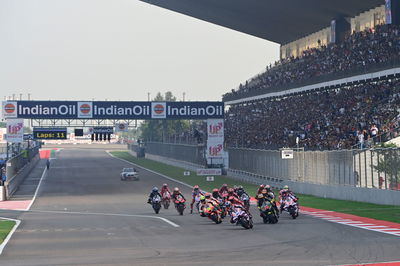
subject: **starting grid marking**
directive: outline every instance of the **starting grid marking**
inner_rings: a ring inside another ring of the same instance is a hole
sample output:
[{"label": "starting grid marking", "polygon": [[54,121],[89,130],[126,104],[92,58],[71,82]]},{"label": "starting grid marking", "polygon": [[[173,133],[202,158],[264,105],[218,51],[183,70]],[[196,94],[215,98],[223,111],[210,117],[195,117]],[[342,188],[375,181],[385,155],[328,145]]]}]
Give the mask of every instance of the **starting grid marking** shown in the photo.
[{"label": "starting grid marking", "polygon": [[301,207],[301,213],[325,220],[331,222],[350,226],[368,230],[388,234],[398,236],[400,237],[400,224],[397,224],[384,221],[376,220],[368,218],[361,217],[330,211],[321,210],[303,207]]}]

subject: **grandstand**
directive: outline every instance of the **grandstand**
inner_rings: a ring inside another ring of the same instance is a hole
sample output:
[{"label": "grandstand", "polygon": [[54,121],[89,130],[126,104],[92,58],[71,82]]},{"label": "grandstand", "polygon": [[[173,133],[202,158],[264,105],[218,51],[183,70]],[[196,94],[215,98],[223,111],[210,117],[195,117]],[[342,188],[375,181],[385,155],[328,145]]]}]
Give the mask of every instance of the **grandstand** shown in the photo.
[{"label": "grandstand", "polygon": [[280,61],[267,66],[264,72],[244,82],[224,95],[223,100],[230,108],[226,116],[226,139],[229,147],[262,148],[278,148],[295,145],[296,137],[299,137],[301,146],[307,149],[345,149],[357,147],[367,147],[379,142],[388,140],[398,136],[398,119],[400,99],[400,2],[391,0],[323,1],[310,0],[298,1],[234,1],[222,0],[217,2],[209,0],[151,0],[146,2],[272,41],[281,44],[280,53]]}]

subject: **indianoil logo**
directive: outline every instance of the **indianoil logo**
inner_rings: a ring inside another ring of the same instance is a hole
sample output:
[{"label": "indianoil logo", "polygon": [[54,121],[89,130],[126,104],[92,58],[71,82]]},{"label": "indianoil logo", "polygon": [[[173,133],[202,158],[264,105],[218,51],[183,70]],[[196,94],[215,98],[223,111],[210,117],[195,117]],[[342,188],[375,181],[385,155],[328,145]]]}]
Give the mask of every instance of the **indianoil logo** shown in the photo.
[{"label": "indianoil logo", "polygon": [[6,118],[16,118],[17,116],[17,102],[12,102],[6,101],[2,103],[2,109],[3,117]]},{"label": "indianoil logo", "polygon": [[78,102],[77,106],[78,114],[78,118],[92,118],[93,114],[92,109],[93,111],[93,103],[91,102]]},{"label": "indianoil logo", "polygon": [[152,114],[152,118],[166,118],[166,103],[164,102],[152,102],[151,105]]},{"label": "indianoil logo", "polygon": [[89,104],[83,104],[80,106],[80,110],[82,114],[88,114],[91,110],[91,108]]},{"label": "indianoil logo", "polygon": [[158,114],[158,115],[163,113],[164,111],[164,106],[160,104],[156,104],[154,107],[154,109],[153,109],[156,114]]},{"label": "indianoil logo", "polygon": [[16,109],[15,105],[11,103],[9,103],[5,105],[4,108],[5,113],[10,114],[14,113]]}]

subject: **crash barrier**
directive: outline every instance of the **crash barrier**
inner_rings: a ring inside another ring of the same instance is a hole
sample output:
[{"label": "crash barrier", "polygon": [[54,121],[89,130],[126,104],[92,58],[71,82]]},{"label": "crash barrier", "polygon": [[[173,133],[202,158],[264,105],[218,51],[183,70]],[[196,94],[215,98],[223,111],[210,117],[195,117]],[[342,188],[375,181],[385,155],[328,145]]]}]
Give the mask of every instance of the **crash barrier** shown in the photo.
[{"label": "crash barrier", "polygon": [[128,149],[132,155],[138,158],[144,158],[146,154],[145,149],[145,147],[134,144],[126,144],[128,145]]},{"label": "crash barrier", "polygon": [[[14,176],[10,176],[6,173],[7,177],[5,184],[6,192],[6,196],[8,200],[17,190],[19,186],[29,174],[32,170],[37,164],[40,160],[39,154],[37,152],[36,155],[27,163],[21,168],[19,170]],[[11,167],[12,169],[12,164]],[[8,171],[8,166],[7,169]]]},{"label": "crash barrier", "polygon": [[7,163],[6,172],[7,180],[11,179],[13,177],[19,172],[20,172],[22,168],[32,160],[39,152],[39,147],[33,147],[35,148],[27,149],[23,150],[22,152],[8,160]]},{"label": "crash barrier", "polygon": [[[145,142],[145,150],[146,156],[149,154],[156,155],[181,161],[184,161],[200,165],[205,165],[206,161],[205,162],[204,149],[204,145],[197,146],[197,145],[178,144],[155,142]],[[130,145],[130,149],[137,152],[139,146],[135,145]]]},{"label": "crash barrier", "polygon": [[17,189],[20,183],[22,182],[39,160],[39,146],[32,148],[23,150],[21,153],[13,157],[7,161],[6,170],[6,178],[5,185],[7,198],[9,198]]},{"label": "crash barrier", "polygon": [[229,167],[233,169],[265,176],[275,177],[282,180],[287,180],[326,185],[336,185],[384,189],[399,190],[400,159],[400,148],[391,149],[390,148],[382,149],[346,150],[330,151],[293,151],[293,159],[282,159],[280,151],[268,150],[260,150],[229,148]]}]

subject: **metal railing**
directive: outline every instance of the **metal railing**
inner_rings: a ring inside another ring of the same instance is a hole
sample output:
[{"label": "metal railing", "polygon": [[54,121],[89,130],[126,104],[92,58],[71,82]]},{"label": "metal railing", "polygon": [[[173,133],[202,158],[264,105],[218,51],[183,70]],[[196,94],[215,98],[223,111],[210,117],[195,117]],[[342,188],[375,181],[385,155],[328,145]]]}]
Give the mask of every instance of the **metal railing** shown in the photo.
[{"label": "metal railing", "polygon": [[[287,180],[294,181],[325,185],[339,185],[370,188],[400,190],[399,184],[400,174],[400,148],[390,149],[343,150],[335,151],[294,151],[294,155],[293,159],[282,159],[280,151],[266,150],[236,149],[229,149],[229,150],[229,164],[231,170],[243,171],[267,178],[272,178],[283,181]],[[260,178],[255,178],[256,182]]]}]

